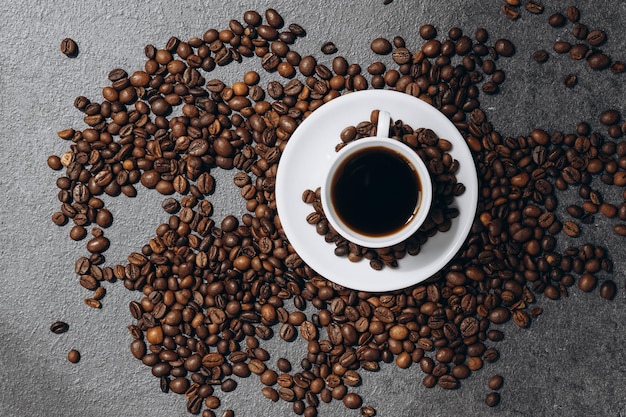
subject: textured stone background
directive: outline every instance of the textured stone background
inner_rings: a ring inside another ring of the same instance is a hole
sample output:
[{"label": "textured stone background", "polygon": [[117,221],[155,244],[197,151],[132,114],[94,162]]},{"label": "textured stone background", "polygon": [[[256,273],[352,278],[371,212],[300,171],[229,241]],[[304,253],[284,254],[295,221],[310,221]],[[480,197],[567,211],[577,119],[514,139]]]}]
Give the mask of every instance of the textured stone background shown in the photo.
[{"label": "textured stone background", "polygon": [[[422,45],[416,30],[422,23],[434,23],[443,35],[455,24],[471,35],[480,25],[488,29],[493,43],[499,36],[513,39],[519,50],[513,58],[497,62],[508,74],[500,95],[480,99],[497,129],[505,135],[525,135],[534,127],[572,132],[576,123],[584,119],[603,132],[596,119],[601,111],[611,107],[624,112],[625,76],[590,71],[584,63],[551,53],[549,62],[541,66],[530,60],[533,49],[550,49],[555,39],[571,39],[567,29],[553,29],[546,24],[548,15],[575,3],[581,8],[582,20],[591,27],[605,29],[610,39],[604,50],[624,61],[626,5],[622,0],[550,1],[545,14],[537,17],[524,12],[521,19],[511,23],[499,11],[502,1],[426,0],[397,0],[385,7],[381,0],[357,1],[213,1],[187,0],[164,2],[113,0],[6,1],[0,9],[0,172],[0,416],[186,416],[184,397],[160,392],[157,379],[128,351],[128,303],[137,297],[120,285],[108,285],[103,310],[90,310],[81,301],[86,295],[73,272],[74,259],[85,253],[84,242],[71,242],[67,236],[70,227],[58,228],[49,221],[57,207],[55,180],[59,174],[47,169],[46,156],[65,151],[67,144],[56,137],[56,132],[69,126],[83,128],[82,115],[71,106],[77,94],[99,100],[109,70],[119,66],[131,72],[144,66],[143,48],[148,42],[162,47],[172,34],[184,39],[201,35],[207,28],[225,28],[231,18],[241,19],[245,9],[275,7],[288,23],[297,22],[306,28],[309,36],[296,42],[295,50],[320,56],[319,46],[330,39],[350,61],[366,65],[375,59],[368,45],[374,37],[402,35],[411,49]],[[566,243],[580,245],[586,240],[609,247],[615,263],[614,277],[621,291],[613,302],[572,289],[570,298],[556,302],[538,296],[537,304],[546,311],[527,331],[505,324],[506,339],[498,345],[502,358],[464,381],[461,389],[451,392],[422,388],[422,373],[416,366],[400,371],[390,364],[377,374],[364,374],[364,384],[356,390],[383,416],[450,416],[454,415],[545,416],[626,416],[626,315],[624,239],[613,238],[610,223],[599,217],[596,223],[585,227],[582,239]],[[137,198],[106,200],[115,216],[115,223],[106,233],[116,245],[106,254],[109,264],[120,262],[150,239],[157,225],[166,220],[157,194],[141,189]],[[290,403],[271,403],[261,395],[257,378],[248,378],[233,392],[222,396],[222,408],[235,408],[237,416],[292,415]],[[230,184],[230,172],[221,176],[213,201],[219,215],[241,210],[241,200]],[[506,378],[500,407],[489,410],[483,403],[488,378],[497,372]],[[285,355],[298,363],[305,347],[276,340],[263,344],[276,358]],[[217,74],[232,81],[260,63],[249,59]],[[69,60],[58,51],[63,37],[73,37],[81,47],[79,57]],[[320,415],[359,415],[336,403],[320,406]],[[65,335],[53,335],[47,328],[55,320],[66,320],[72,328]],[[84,356],[79,364],[69,364],[64,357],[70,348],[78,348]],[[567,90],[561,82],[569,72],[579,75],[579,85]],[[607,200],[621,203],[621,190],[604,193]],[[576,195],[566,194],[563,201],[576,201]],[[320,61],[330,63],[332,57],[322,57]]]}]

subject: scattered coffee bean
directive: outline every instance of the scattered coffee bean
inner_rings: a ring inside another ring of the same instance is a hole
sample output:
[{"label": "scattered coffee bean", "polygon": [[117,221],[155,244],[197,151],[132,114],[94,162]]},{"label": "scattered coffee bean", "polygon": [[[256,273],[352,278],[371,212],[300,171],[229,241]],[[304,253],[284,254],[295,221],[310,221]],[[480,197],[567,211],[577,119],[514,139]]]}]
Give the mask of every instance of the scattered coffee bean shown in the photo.
[{"label": "scattered coffee bean", "polygon": [[430,40],[436,37],[437,33],[436,28],[431,24],[425,24],[421,26],[420,25],[419,32],[420,36],[425,40]]},{"label": "scattered coffee bean", "polygon": [[392,52],[392,46],[391,44],[387,39],[383,38],[377,38],[372,41],[370,46],[372,51],[377,54],[380,55],[386,55]]},{"label": "scattered coffee bean", "polygon": [[515,51],[515,48],[512,42],[506,39],[500,39],[496,41],[495,46],[494,46],[497,53],[502,56],[509,57],[513,55]]},{"label": "scattered coffee bean", "polygon": [[543,13],[544,9],[543,5],[537,2],[533,1],[530,1],[525,4],[525,9],[529,12],[535,14],[539,14]]},{"label": "scattered coffee bean", "polygon": [[485,401],[486,405],[490,407],[494,407],[500,404],[500,394],[497,392],[492,392],[486,395]]},{"label": "scattered coffee bean", "polygon": [[547,61],[549,57],[549,55],[547,51],[545,50],[538,50],[533,53],[533,58],[536,62],[543,63]]},{"label": "scattered coffee bean", "polygon": [[78,350],[74,349],[72,349],[68,352],[67,356],[67,360],[72,363],[78,363],[80,360],[81,356]]},{"label": "scattered coffee bean", "polygon": [[618,224],[614,226],[614,232],[619,236],[626,236],[626,224]]},{"label": "scattered coffee bean", "polygon": [[604,31],[600,30],[593,30],[588,33],[588,34],[586,38],[588,44],[592,46],[592,47],[596,47],[602,45],[606,40],[606,35]]},{"label": "scattered coffee bean", "polygon": [[500,375],[494,375],[489,379],[488,384],[489,389],[494,390],[498,390],[502,388],[503,384],[504,381],[502,376]]},{"label": "scattered coffee bean", "polygon": [[343,402],[346,407],[350,409],[355,409],[360,408],[362,404],[362,400],[360,396],[358,394],[354,393],[347,393],[343,398]]},{"label": "scattered coffee bean", "polygon": [[362,406],[360,410],[360,414],[365,417],[372,417],[376,415],[376,411],[373,407],[369,406]]},{"label": "scattered coffee bean", "polygon": [[569,6],[566,11],[566,15],[568,20],[573,23],[577,23],[578,22],[580,18],[580,14],[579,9],[575,6]]},{"label": "scattered coffee bean", "polygon": [[77,43],[72,39],[70,38],[66,38],[61,41],[61,47],[60,45],[61,52],[65,55],[69,57],[76,57],[78,54],[78,47]]},{"label": "scattered coffee bean", "polygon": [[57,334],[61,334],[67,332],[69,328],[68,324],[62,321],[56,321],[50,325],[50,329],[53,333]]},{"label": "scattered coffee bean", "polygon": [[333,54],[337,52],[337,48],[334,43],[330,42],[327,42],[323,44],[321,48],[321,52],[327,55]]},{"label": "scattered coffee bean", "polygon": [[501,10],[504,15],[511,20],[515,20],[519,18],[520,15],[518,10],[515,8],[507,4],[503,4],[501,7]]},{"label": "scattered coffee bean", "polygon": [[564,82],[565,86],[569,88],[573,88],[578,83],[578,79],[576,75],[574,74],[569,74],[565,77]]},{"label": "scattered coffee bean", "polygon": [[616,124],[620,119],[620,115],[618,111],[614,109],[610,109],[602,112],[599,117],[599,121],[603,124],[608,126]]},{"label": "scattered coffee bean", "polygon": [[605,69],[609,67],[611,63],[611,59],[605,54],[601,52],[595,52],[587,57],[587,62],[589,67],[595,70],[601,70]]},{"label": "scattered coffee bean", "polygon": [[589,273],[585,273],[580,276],[580,277],[578,281],[578,286],[582,291],[587,292],[591,291],[596,285],[597,281],[597,279],[594,274]]},{"label": "scattered coffee bean", "polygon": [[556,28],[564,26],[566,22],[566,20],[565,16],[561,13],[554,13],[549,17],[548,22],[549,25]]},{"label": "scattered coffee bean", "polygon": [[610,280],[606,280],[601,283],[599,291],[601,297],[610,300],[614,299],[615,295],[616,295],[617,287],[614,281]]}]

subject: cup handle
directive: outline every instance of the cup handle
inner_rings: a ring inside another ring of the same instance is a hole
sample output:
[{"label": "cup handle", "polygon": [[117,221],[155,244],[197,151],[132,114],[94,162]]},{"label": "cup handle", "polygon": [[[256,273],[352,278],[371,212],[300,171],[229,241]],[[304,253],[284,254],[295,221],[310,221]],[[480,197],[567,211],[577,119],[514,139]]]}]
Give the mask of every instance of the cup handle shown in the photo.
[{"label": "cup handle", "polygon": [[389,131],[391,119],[390,113],[386,111],[380,110],[378,115],[377,132],[376,136],[383,137],[389,137]]}]

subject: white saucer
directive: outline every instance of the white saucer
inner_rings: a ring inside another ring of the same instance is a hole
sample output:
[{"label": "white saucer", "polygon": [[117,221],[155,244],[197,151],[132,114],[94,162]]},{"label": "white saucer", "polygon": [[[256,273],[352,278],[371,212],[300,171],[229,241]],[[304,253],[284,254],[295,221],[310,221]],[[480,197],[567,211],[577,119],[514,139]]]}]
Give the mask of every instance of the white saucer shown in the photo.
[{"label": "white saucer", "polygon": [[[427,279],[444,267],[455,255],[465,240],[471,228],[477,207],[478,189],[477,173],[471,153],[464,139],[447,117],[425,102],[407,94],[389,90],[365,90],[344,95],[324,104],[303,121],[290,138],[279,163],[276,182],[276,195],[277,209],[285,234],[301,258],[320,275],[340,285],[357,290],[376,292],[390,291],[408,287]],[[323,175],[335,152],[335,147],[340,141],[339,135],[344,128],[369,119],[371,111],[376,109],[388,111],[394,121],[399,119],[413,128],[430,128],[440,137],[448,140],[453,144],[451,155],[459,161],[460,167],[455,176],[465,185],[466,191],[456,199],[453,205],[459,209],[459,216],[453,219],[449,232],[435,234],[423,245],[419,254],[401,259],[397,268],[383,268],[380,272],[372,269],[367,260],[354,263],[345,258],[334,255],[335,244],[326,243],[323,236],[317,234],[315,227],[306,222],[307,215],[313,211],[312,206],[301,201],[304,189],[317,189],[324,180]]]}]

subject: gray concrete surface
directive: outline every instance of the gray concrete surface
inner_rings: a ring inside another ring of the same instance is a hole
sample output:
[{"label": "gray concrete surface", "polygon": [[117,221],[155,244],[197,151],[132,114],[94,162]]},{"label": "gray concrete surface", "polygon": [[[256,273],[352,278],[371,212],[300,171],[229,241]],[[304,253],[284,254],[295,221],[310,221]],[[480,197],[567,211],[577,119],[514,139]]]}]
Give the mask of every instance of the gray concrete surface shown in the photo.
[{"label": "gray concrete surface", "polygon": [[[161,47],[172,34],[184,39],[201,35],[208,27],[225,28],[231,18],[241,19],[244,10],[275,7],[287,21],[300,23],[309,33],[295,45],[299,52],[319,55],[320,44],[330,39],[351,62],[370,63],[373,58],[368,46],[373,37],[403,35],[411,48],[421,44],[416,28],[431,21],[444,33],[455,24],[469,33],[484,25],[494,39],[508,36],[518,47],[515,57],[500,62],[508,77],[499,96],[481,99],[495,127],[506,135],[526,134],[534,127],[572,132],[576,123],[585,119],[598,129],[597,116],[610,106],[624,112],[626,77],[591,71],[583,64],[552,53],[549,62],[539,66],[529,58],[533,49],[550,49],[555,40],[567,37],[566,29],[552,29],[545,24],[549,13],[563,10],[571,3],[563,0],[546,1],[546,12],[539,17],[523,12],[520,20],[511,23],[499,11],[502,1],[426,0],[397,0],[384,7],[382,0],[352,1],[239,0],[235,1],[191,0],[160,2],[117,0],[6,0],[0,10],[0,341],[0,416],[40,416],[186,416],[184,397],[162,393],[149,369],[129,355],[127,325],[131,323],[127,304],[137,296],[118,285],[108,285],[103,310],[91,310],[82,303],[85,294],[72,270],[75,257],[85,252],[83,243],[68,240],[69,228],[56,228],[49,219],[58,206],[54,182],[58,174],[46,167],[46,156],[63,152],[67,144],[56,138],[57,131],[70,126],[82,128],[82,115],[71,106],[76,95],[98,98],[109,70],[119,66],[130,71],[144,67],[143,48],[149,42]],[[611,223],[598,217],[596,223],[585,228],[583,239],[608,247],[615,262],[614,276],[620,291],[613,303],[573,289],[569,298],[555,302],[539,297],[537,303],[545,312],[527,331],[510,324],[503,325],[507,338],[498,345],[502,359],[478,372],[453,392],[423,388],[421,371],[416,366],[401,371],[390,365],[377,374],[367,374],[357,391],[383,416],[626,416],[626,313],[624,240],[611,236]],[[137,199],[116,198],[109,203],[117,221],[107,233],[117,244],[106,256],[110,264],[123,261],[128,253],[141,247],[166,217],[159,207],[160,197],[141,189]],[[591,27],[605,29],[610,39],[604,49],[624,61],[626,5],[622,0],[570,1],[580,7],[583,21]],[[271,403],[260,394],[260,382],[252,378],[241,381],[237,391],[222,396],[222,409],[231,408],[241,417],[292,415],[289,403]],[[241,202],[230,187],[229,174],[220,179],[214,202],[219,214],[240,209]],[[483,403],[488,378],[497,372],[505,377],[501,406],[489,410]],[[277,358],[283,354],[298,360],[304,347],[272,340],[265,345]],[[69,60],[58,51],[62,38],[73,37],[81,47],[79,57]],[[359,415],[337,403],[320,406],[320,416]],[[219,77],[236,79],[259,62],[251,61],[231,66]],[[54,336],[47,328],[55,319],[69,322],[70,332]],[[83,357],[79,364],[69,364],[64,357],[70,348],[79,348]],[[579,85],[567,90],[561,83],[567,73],[578,74]],[[621,191],[614,189],[604,197],[621,203]]]}]

